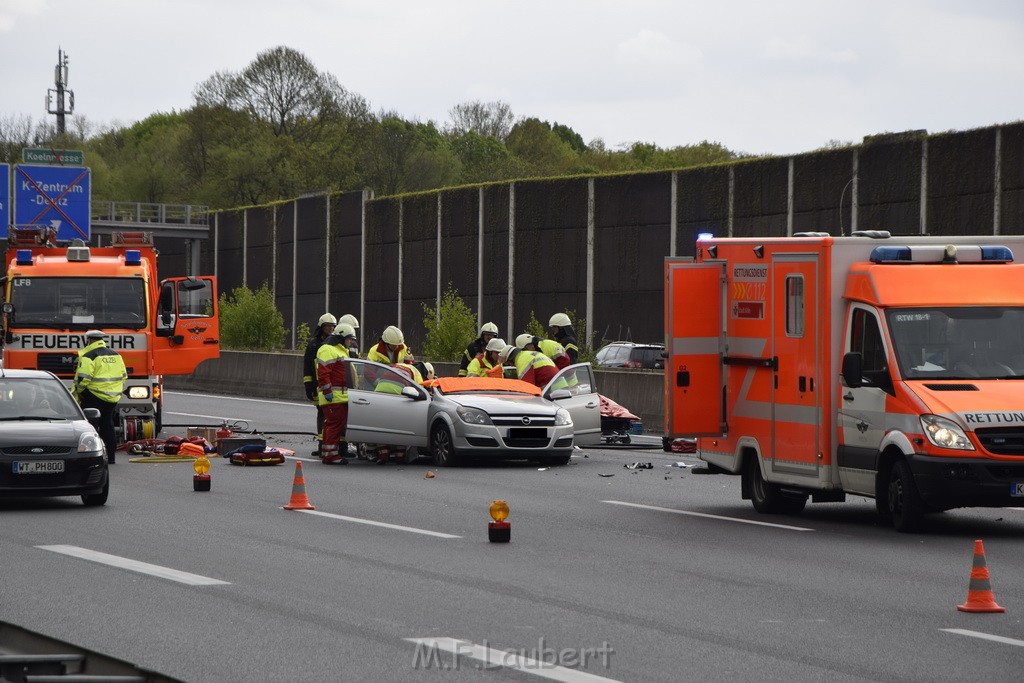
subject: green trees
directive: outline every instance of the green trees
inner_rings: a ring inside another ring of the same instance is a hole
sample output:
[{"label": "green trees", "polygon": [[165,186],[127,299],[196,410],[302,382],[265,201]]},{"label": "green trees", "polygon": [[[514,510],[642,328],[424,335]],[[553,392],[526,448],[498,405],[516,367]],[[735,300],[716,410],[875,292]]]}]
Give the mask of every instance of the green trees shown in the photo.
[{"label": "green trees", "polygon": [[244,69],[215,71],[193,90],[193,106],[185,111],[159,112],[128,126],[108,127],[97,132],[83,116],[72,117],[69,131],[58,139],[52,125],[23,116],[0,116],[0,162],[19,163],[22,147],[41,145],[85,149],[92,172],[93,198],[120,201],[204,204],[216,209],[258,204],[292,198],[307,192],[349,190],[370,187],[379,195],[425,190],[452,185],[560,175],[674,168],[725,161],[739,156],[715,141],[664,149],[641,141],[611,150],[598,138],[585,143],[583,135],[564,123],[550,123],[534,117],[516,117],[507,103],[470,101],[453,105],[447,122],[421,121],[388,111],[373,112],[365,98],[346,89],[335,75],[321,71],[303,54],[283,45],[262,51]]}]

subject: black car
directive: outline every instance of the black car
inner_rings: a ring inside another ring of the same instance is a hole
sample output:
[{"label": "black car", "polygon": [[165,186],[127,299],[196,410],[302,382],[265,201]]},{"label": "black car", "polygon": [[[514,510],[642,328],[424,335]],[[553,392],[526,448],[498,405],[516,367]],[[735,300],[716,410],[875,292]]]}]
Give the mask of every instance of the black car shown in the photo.
[{"label": "black car", "polygon": [[599,350],[596,356],[597,366],[606,367],[659,369],[663,368],[665,360],[663,356],[664,346],[660,344],[642,344],[624,341],[616,341],[606,345]]},{"label": "black car", "polygon": [[[0,494],[1,498],[81,496],[85,506],[100,506],[106,504],[109,488],[107,460],[102,440],[66,387],[55,375],[45,371],[0,369]],[[100,415],[96,409],[86,409],[95,413],[94,419]]]}]

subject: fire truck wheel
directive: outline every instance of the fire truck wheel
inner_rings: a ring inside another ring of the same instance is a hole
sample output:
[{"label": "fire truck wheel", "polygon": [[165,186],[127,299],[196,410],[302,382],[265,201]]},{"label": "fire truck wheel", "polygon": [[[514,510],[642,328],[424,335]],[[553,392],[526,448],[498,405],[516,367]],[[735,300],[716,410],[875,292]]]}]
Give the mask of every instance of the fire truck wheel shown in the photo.
[{"label": "fire truck wheel", "polygon": [[891,471],[888,486],[888,506],[893,525],[899,532],[912,532],[917,530],[925,510],[925,506],[917,490],[909,465],[903,461],[895,463]]},{"label": "fire truck wheel", "polygon": [[782,493],[777,485],[765,481],[761,473],[757,458],[749,457],[743,474],[747,479],[753,507],[759,512],[765,514],[799,514],[806,505],[807,496],[790,495]]}]

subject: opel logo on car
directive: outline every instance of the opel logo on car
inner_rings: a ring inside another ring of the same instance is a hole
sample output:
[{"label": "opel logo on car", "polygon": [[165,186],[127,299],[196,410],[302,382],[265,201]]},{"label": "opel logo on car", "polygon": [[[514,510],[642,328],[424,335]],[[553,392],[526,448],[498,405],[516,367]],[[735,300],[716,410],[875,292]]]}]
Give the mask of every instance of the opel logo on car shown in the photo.
[{"label": "opel logo on car", "polygon": [[522,419],[522,423],[525,425],[529,425],[531,422],[531,418],[528,416],[523,416]]},{"label": "opel logo on car", "polygon": [[44,449],[39,447],[35,447],[31,449],[32,454],[33,453],[43,453]]}]

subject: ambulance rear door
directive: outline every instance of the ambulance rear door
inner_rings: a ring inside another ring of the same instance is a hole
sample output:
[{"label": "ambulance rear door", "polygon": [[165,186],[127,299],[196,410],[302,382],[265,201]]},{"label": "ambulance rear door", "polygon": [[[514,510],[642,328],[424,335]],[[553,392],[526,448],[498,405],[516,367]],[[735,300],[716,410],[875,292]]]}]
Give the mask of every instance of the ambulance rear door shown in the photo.
[{"label": "ambulance rear door", "polygon": [[696,262],[668,258],[665,262],[665,315],[667,360],[665,366],[665,429],[667,438],[722,435],[726,430],[724,403],[724,370],[722,362],[724,290],[726,283],[725,262]]}]

